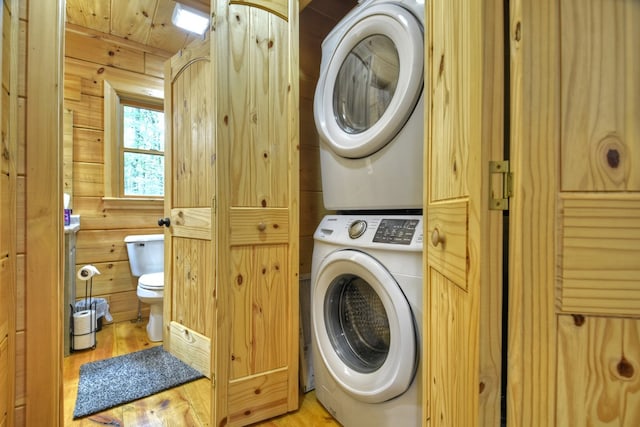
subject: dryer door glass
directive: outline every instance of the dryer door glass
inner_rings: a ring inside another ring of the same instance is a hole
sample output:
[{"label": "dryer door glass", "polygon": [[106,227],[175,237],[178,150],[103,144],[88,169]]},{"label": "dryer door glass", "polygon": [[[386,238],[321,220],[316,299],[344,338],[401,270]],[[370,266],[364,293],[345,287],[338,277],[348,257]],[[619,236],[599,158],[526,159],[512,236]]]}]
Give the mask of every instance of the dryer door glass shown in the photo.
[{"label": "dryer door glass", "polygon": [[346,365],[358,372],[365,373],[373,372],[381,367],[388,355],[390,343],[390,336],[389,321],[383,303],[373,288],[362,278],[352,275],[344,275],[337,278],[327,291],[324,304],[325,308],[325,322],[332,345],[335,351]]},{"label": "dryer door glass", "polygon": [[401,6],[390,4],[375,5],[362,9],[360,15],[347,23],[344,29],[332,37],[341,37],[335,46],[323,45],[323,59],[314,99],[314,117],[322,141],[339,156],[354,159],[370,156],[392,141],[409,120],[422,93],[424,78],[424,52],[423,29],[419,20],[409,11]]},{"label": "dryer door glass", "polygon": [[357,44],[346,57],[339,70],[334,88],[333,101],[337,124],[347,133],[356,134],[365,131],[377,122],[386,110],[392,99],[397,86],[400,69],[399,55],[393,41],[387,36],[377,34],[366,38]]}]

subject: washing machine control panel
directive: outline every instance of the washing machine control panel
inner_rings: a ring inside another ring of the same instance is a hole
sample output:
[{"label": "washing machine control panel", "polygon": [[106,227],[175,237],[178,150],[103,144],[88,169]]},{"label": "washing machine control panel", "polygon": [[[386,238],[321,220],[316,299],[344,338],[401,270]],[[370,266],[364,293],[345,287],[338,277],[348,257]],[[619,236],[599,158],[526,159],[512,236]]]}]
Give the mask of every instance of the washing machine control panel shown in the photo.
[{"label": "washing machine control panel", "polygon": [[417,219],[392,219],[386,218],[381,220],[372,242],[379,243],[388,243],[395,244],[410,245],[419,222]]},{"label": "washing machine control panel", "polygon": [[314,235],[314,241],[319,242],[325,242],[337,245],[362,248],[375,248],[405,251],[422,251],[423,237],[422,216],[418,215],[395,216],[353,215],[328,215],[323,218]]}]

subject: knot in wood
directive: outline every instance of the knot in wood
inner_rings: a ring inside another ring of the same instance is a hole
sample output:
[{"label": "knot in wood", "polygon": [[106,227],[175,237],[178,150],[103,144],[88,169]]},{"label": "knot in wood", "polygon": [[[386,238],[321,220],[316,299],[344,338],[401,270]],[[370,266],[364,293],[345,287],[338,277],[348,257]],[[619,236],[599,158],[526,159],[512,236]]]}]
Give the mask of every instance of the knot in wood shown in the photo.
[{"label": "knot in wood", "polygon": [[598,142],[598,156],[602,156],[601,159],[612,169],[617,169],[623,166],[623,163],[626,150],[625,144],[617,134],[608,134]]},{"label": "knot in wood", "polygon": [[633,365],[625,358],[623,356],[617,366],[617,370],[620,375],[621,376],[625,378],[629,378],[633,377],[635,371]]},{"label": "knot in wood", "polygon": [[609,149],[607,152],[606,156],[608,165],[612,168],[618,168],[620,161],[620,154],[618,150],[614,149]]},{"label": "knot in wood", "polygon": [[579,314],[576,314],[572,315],[574,322],[575,325],[579,327],[581,327],[585,322],[585,318],[583,315]]}]

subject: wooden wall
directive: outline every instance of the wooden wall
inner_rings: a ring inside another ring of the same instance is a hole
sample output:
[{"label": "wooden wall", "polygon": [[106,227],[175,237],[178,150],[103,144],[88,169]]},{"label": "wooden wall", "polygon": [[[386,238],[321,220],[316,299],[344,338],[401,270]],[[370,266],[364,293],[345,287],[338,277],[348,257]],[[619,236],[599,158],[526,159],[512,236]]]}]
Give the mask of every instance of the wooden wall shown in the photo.
[{"label": "wooden wall", "polygon": [[[16,1],[11,1],[12,17],[12,26],[17,25],[17,41],[12,38],[10,49],[17,49],[17,64],[13,64],[14,59],[12,54],[9,63],[18,67],[16,99],[17,103],[17,117],[12,117],[12,125],[16,131],[10,138],[17,138],[17,153],[16,220],[14,224],[16,229],[15,241],[17,254],[15,298],[15,378],[14,421],[16,426],[24,425],[26,416],[25,347],[26,336],[25,319],[25,261],[26,257],[25,244],[25,235],[26,163],[25,153],[26,149],[25,125],[26,119],[26,72],[27,32],[28,22],[27,15],[28,1],[19,1],[19,7],[16,11]],[[3,33],[7,32],[8,28],[4,20]],[[7,67],[7,62],[3,60],[3,67]],[[3,45],[3,58],[6,54]],[[18,22],[13,24],[13,18]],[[13,15],[17,12],[17,18]]]},{"label": "wooden wall", "polygon": [[[104,145],[113,142],[105,140],[104,123],[104,81],[117,81],[122,84],[163,89],[163,63],[171,54],[111,36],[81,33],[76,28],[66,30],[64,108],[73,111],[73,170],[65,175],[73,176],[71,188],[73,213],[80,215],[81,228],[77,236],[77,269],[86,264],[94,264],[102,273],[93,280],[93,295],[107,299],[114,322],[137,318],[138,302],[136,294],[137,281],[130,273],[124,237],[128,235],[161,233],[165,230],[158,227],[157,221],[163,214],[163,201],[122,203],[105,200]],[[85,294],[85,282],[77,282],[77,297]],[[144,314],[148,314],[148,307],[144,307]]]},{"label": "wooden wall", "polygon": [[[17,284],[18,266],[23,264],[24,256],[23,252],[18,258],[17,247],[17,219],[16,215],[18,183],[24,183],[24,164],[24,156],[19,157],[18,130],[17,116],[18,112],[18,68],[19,54],[18,47],[20,23],[18,1],[4,1],[0,13],[2,36],[2,51],[0,73],[1,86],[0,91],[0,128],[2,136],[0,143],[0,214],[0,426],[11,426],[15,423],[16,361],[16,321],[23,318],[23,312],[17,315],[18,288]],[[24,329],[24,322],[20,322],[20,328]]]}]

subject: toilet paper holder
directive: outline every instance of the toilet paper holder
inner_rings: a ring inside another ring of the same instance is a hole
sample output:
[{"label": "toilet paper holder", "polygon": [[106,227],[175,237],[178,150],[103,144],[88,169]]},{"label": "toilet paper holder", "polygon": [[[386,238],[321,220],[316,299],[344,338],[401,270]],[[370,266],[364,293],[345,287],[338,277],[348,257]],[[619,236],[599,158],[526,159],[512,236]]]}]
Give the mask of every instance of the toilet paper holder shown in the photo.
[{"label": "toilet paper holder", "polygon": [[96,315],[97,301],[92,297],[93,277],[100,274],[99,270],[93,265],[86,265],[78,270],[77,275],[78,279],[85,281],[85,299],[84,310],[79,311],[75,311],[75,305],[71,303],[70,336],[70,347],[71,352],[89,349],[95,349],[96,345],[97,318]]}]

